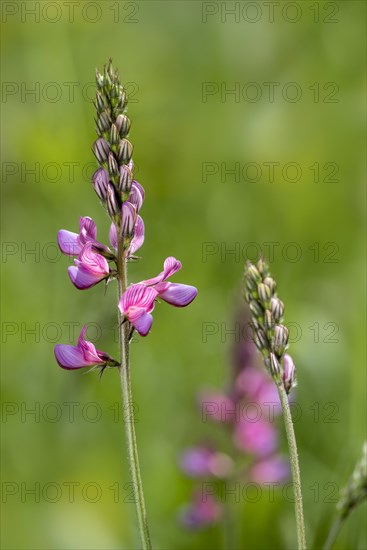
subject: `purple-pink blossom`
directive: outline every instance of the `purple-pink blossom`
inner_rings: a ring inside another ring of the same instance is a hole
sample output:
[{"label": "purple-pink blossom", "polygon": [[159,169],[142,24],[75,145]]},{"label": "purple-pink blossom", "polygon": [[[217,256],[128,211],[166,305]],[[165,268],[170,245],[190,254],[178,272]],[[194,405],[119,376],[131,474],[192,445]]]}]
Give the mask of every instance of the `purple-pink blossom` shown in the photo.
[{"label": "purple-pink blossom", "polygon": [[[139,248],[143,245],[144,241],[144,224],[143,220],[140,215],[137,215],[135,225],[133,232],[133,238],[132,238],[129,246],[127,255],[130,257],[136,253]],[[113,222],[110,227],[109,236],[109,240],[112,247],[116,250],[118,245],[117,240],[117,231],[116,226]]]},{"label": "purple-pink blossom", "polygon": [[97,234],[97,230],[96,225],[92,218],[88,217],[80,217],[79,224],[79,233],[71,232],[67,230],[60,230],[58,233],[58,244],[62,253],[69,256],[78,256],[81,252],[85,244],[88,242],[92,243],[94,249],[98,252],[104,252],[111,255],[111,251],[104,245],[96,240]]},{"label": "purple-pink blossom", "polygon": [[233,422],[236,418],[240,410],[236,407],[236,403],[227,395],[218,391],[208,391],[208,390],[201,393],[199,397],[199,402],[201,410],[201,416],[203,421],[212,420],[220,422]]},{"label": "purple-pink blossom", "polygon": [[188,305],[193,301],[197,294],[197,288],[187,285],[167,282],[166,279],[178,271],[182,266],[180,262],[173,257],[168,257],[164,263],[164,270],[157,276],[151,279],[140,282],[129,287],[124,293],[119,301],[119,308],[123,317],[127,319],[138,332],[141,336],[146,336],[150,330],[153,320],[151,313],[153,311],[155,300],[159,298],[177,307],[184,307]]},{"label": "purple-pink blossom", "polygon": [[243,416],[239,420],[234,427],[234,441],[237,447],[242,450],[258,457],[266,456],[275,451],[278,441],[278,436],[276,427],[274,424],[263,418],[256,419],[252,421]]},{"label": "purple-pink blossom", "polygon": [[89,288],[106,279],[110,276],[110,270],[106,258],[96,252],[93,247],[93,242],[88,241],[83,247],[77,259],[74,260],[74,266],[69,266],[68,271],[69,277],[76,288],[83,290]]},{"label": "purple-pink blossom", "polygon": [[[121,233],[124,238],[132,239],[130,243],[129,243],[127,255],[128,258],[134,255],[137,250],[141,247],[144,242],[144,223],[142,219],[138,214],[142,206],[145,194],[144,189],[138,182],[134,180],[127,200],[122,204],[121,221]],[[117,251],[118,245],[118,229],[113,222],[110,227],[109,236],[109,240],[112,247]]]},{"label": "purple-pink blossom", "polygon": [[250,471],[250,476],[251,480],[257,483],[279,483],[287,480],[290,476],[290,465],[288,459],[276,455],[272,455],[256,462],[252,467]]},{"label": "purple-pink blossom", "polygon": [[255,365],[253,366],[249,365],[239,373],[235,381],[235,391],[249,402],[255,402],[262,407],[265,411],[271,409],[275,414],[279,414],[281,410],[280,402],[278,392],[276,386],[268,374],[259,367]]},{"label": "purple-pink blossom", "polygon": [[223,515],[223,505],[210,494],[205,494],[204,491],[200,490],[196,492],[190,505],[186,506],[181,515],[181,520],[184,526],[190,529],[197,529],[204,528],[219,522]]},{"label": "purple-pink blossom", "polygon": [[157,296],[157,292],[153,289],[142,284],[136,284],[129,287],[120,298],[118,306],[122,316],[128,320],[138,332],[142,336],[146,336],[150,330],[153,320],[151,313],[154,308],[154,302]]},{"label": "purple-pink blossom", "polygon": [[188,449],[182,454],[180,462],[182,470],[189,476],[194,478],[199,477],[213,476],[219,478],[224,478],[231,474],[233,470],[233,461],[228,455],[214,450],[208,447],[202,447],[195,447]]},{"label": "purple-pink blossom", "polygon": [[113,366],[119,364],[103,351],[96,349],[93,343],[85,340],[86,328],[84,325],[79,337],[77,346],[75,346],[60,344],[56,345],[54,351],[57,362],[62,369],[73,370],[96,365],[104,366]]},{"label": "purple-pink blossom", "polygon": [[173,283],[167,282],[167,279],[179,271],[182,267],[182,263],[172,256],[166,259],[164,263],[164,268],[162,272],[155,277],[144,281],[140,283],[155,289],[158,295],[158,297],[170,304],[177,307],[184,307],[190,304],[194,300],[197,295],[197,289],[192,286],[179,283]]}]

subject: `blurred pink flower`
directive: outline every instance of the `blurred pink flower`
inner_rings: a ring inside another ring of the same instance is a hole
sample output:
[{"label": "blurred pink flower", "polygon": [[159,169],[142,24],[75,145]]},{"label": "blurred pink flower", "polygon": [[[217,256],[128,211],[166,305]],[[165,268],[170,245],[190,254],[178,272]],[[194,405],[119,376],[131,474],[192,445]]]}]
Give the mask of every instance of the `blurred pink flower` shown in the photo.
[{"label": "blurred pink flower", "polygon": [[202,491],[198,491],[194,496],[193,502],[184,509],[181,516],[181,520],[184,526],[191,529],[197,529],[204,528],[217,523],[223,515],[223,506],[211,495],[205,495]]},{"label": "blurred pink flower", "polygon": [[250,453],[259,457],[263,457],[268,455],[276,449],[278,440],[277,430],[274,424],[262,418],[255,421],[251,421],[245,418],[241,418],[240,422],[235,425],[234,432],[234,442],[238,448],[246,452]]},{"label": "blurred pink flower", "polygon": [[276,413],[280,413],[281,409],[278,392],[276,386],[270,376],[258,366],[248,366],[240,372],[235,382],[236,390],[249,402],[255,402],[266,410],[272,409]]},{"label": "blurred pink flower", "polygon": [[233,470],[233,461],[229,456],[223,453],[217,452],[207,447],[194,447],[186,450],[182,455],[180,463],[183,471],[190,477],[200,477],[213,476],[219,478],[226,478]]},{"label": "blurred pink flower", "polygon": [[257,462],[252,466],[250,473],[250,478],[257,483],[279,483],[284,481],[290,477],[290,465],[288,459],[274,455]]},{"label": "blurred pink flower", "polygon": [[212,420],[220,422],[234,422],[238,416],[239,411],[232,399],[225,394],[217,391],[203,391],[199,397],[199,401],[201,412],[202,421]]}]

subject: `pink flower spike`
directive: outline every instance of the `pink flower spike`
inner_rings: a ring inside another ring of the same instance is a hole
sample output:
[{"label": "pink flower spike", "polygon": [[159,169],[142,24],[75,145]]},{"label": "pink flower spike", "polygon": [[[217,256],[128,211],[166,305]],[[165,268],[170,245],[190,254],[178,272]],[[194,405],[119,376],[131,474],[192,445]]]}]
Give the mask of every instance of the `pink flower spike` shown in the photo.
[{"label": "pink flower spike", "polygon": [[93,343],[85,340],[86,327],[83,328],[79,337],[77,346],[73,346],[61,344],[56,345],[54,351],[56,360],[60,367],[69,370],[73,370],[96,365],[114,366],[118,364],[109,355],[102,351],[96,349]]},{"label": "pink flower spike", "polygon": [[93,245],[91,242],[87,242],[79,255],[78,259],[74,260],[75,265],[68,268],[69,275],[72,282],[78,289],[83,290],[92,287],[104,279],[108,278],[110,274],[109,266],[107,261],[104,257],[93,250]]},{"label": "pink flower spike", "polygon": [[95,222],[89,217],[80,217],[79,224],[79,234],[64,230],[60,230],[58,233],[58,244],[62,253],[69,256],[78,256],[81,252],[83,247],[87,242],[91,242],[96,250],[100,251],[111,252],[106,246],[96,240],[97,230]]},{"label": "pink flower spike", "polygon": [[123,317],[128,319],[141,336],[145,336],[149,333],[153,320],[151,313],[154,308],[154,301],[157,296],[157,292],[152,288],[147,287],[142,284],[136,284],[129,287],[120,298],[118,306]]}]

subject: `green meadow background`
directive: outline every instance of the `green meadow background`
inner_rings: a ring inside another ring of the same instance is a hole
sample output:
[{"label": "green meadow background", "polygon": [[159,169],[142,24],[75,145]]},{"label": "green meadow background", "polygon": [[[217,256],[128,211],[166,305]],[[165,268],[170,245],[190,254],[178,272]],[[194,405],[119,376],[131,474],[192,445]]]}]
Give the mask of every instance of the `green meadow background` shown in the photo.
[{"label": "green meadow background", "polygon": [[[108,370],[99,383],[96,374],[71,373],[59,369],[52,353],[55,342],[74,343],[83,324],[90,322],[88,336],[102,349],[117,356],[115,288],[99,286],[81,293],[72,287],[67,275],[68,259],[57,253],[56,236],[60,228],[77,230],[79,215],[89,215],[97,222],[100,240],[107,240],[109,222],[92,189],[90,176],[96,164],[90,149],[94,139],[93,72],[112,56],[129,91],[136,176],[147,192],[142,212],[147,231],[140,262],[130,265],[131,283],[156,275],[166,257],[174,254],[184,265],[175,280],[198,286],[199,294],[192,306],[178,311],[164,303],[155,308],[152,333],[132,343],[132,375],[142,473],[154,549],[194,550],[223,547],[220,526],[192,533],[181,527],[178,514],[193,492],[193,483],[179,471],[180,451],[210,437],[221,439],[221,428],[202,422],[195,402],[201,388],[222,388],[228,379],[234,312],[239,306],[244,261],[262,251],[270,261],[294,340],[291,351],[298,369],[297,402],[302,413],[295,423],[301,463],[309,547],[320,549],[335,512],[335,501],[360,455],[366,433],[365,298],[365,105],[365,2],[281,2],[271,8],[265,3],[179,1],[109,2],[47,2],[2,2],[2,295],[2,490],[2,546],[5,550],[138,548],[134,505],[131,501],[117,373]],[[236,549],[295,548],[293,505],[278,491],[272,503],[264,492],[258,502],[232,502],[242,523]],[[366,549],[366,504],[347,521],[334,548],[339,550]]]}]

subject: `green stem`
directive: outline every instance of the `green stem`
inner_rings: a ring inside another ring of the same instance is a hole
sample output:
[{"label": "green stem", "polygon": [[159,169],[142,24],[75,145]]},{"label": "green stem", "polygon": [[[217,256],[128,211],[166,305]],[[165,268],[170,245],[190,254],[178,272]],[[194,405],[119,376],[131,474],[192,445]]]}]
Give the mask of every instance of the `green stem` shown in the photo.
[{"label": "green stem", "polygon": [[[121,362],[119,369],[119,374],[121,386],[123,409],[123,414],[130,472],[131,477],[135,490],[135,500],[137,517],[142,549],[147,550],[152,548],[147,520],[142,482],[140,474],[138,451],[135,432],[134,409],[132,398],[129,353],[129,334],[130,330],[129,323],[124,323],[120,311],[119,314],[119,331]],[[118,294],[120,298],[127,287],[127,272],[126,259],[123,247],[123,243],[119,241],[118,252],[118,260],[117,264]]]},{"label": "green stem", "polygon": [[326,541],[323,548],[325,550],[331,550],[340,531],[346,517],[347,516],[343,516],[339,515],[334,522],[331,528]]},{"label": "green stem", "polygon": [[288,397],[283,385],[277,385],[279,395],[283,412],[283,416],[287,438],[290,458],[295,500],[295,509],[298,546],[299,550],[306,550],[306,545],[305,531],[301,485],[300,470],[299,466],[297,446],[293,424],[291,413],[288,400]]}]

